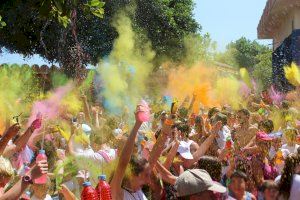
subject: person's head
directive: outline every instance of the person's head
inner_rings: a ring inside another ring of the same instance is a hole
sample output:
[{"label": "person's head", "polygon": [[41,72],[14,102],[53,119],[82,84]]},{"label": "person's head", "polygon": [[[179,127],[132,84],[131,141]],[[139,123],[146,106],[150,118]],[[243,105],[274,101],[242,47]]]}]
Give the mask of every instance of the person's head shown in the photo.
[{"label": "person's head", "polygon": [[243,194],[245,192],[246,188],[246,184],[248,179],[246,174],[244,172],[240,171],[236,171],[231,175],[230,180],[229,188],[233,193],[238,194]]},{"label": "person's head", "polygon": [[277,184],[273,181],[267,180],[269,181],[265,181],[262,185],[262,189],[263,195],[265,200],[272,200],[277,199],[278,195],[278,188]]},{"label": "person's head", "polygon": [[160,119],[162,123],[163,122],[166,120],[168,116],[166,111],[162,111],[160,115]]},{"label": "person's head", "polygon": [[77,122],[81,124],[82,123],[85,121],[85,116],[84,112],[79,112],[77,116]]},{"label": "person's head", "polygon": [[14,174],[14,170],[9,160],[1,156],[0,157],[0,187],[4,187],[10,180],[13,176]]},{"label": "person's head", "polygon": [[272,132],[274,129],[274,124],[272,120],[263,120],[265,121],[261,121],[259,124],[259,127],[258,128],[262,131],[263,131],[268,134]]},{"label": "person's head", "polygon": [[266,156],[268,153],[271,147],[271,143],[273,139],[273,138],[269,136],[269,135],[264,132],[261,132],[261,131],[256,134],[256,143],[260,152],[264,156]]},{"label": "person's head", "polygon": [[138,181],[138,184],[142,187],[143,185],[147,185],[150,183],[151,179],[151,171],[149,163],[146,159],[142,158],[139,158],[133,155],[130,161],[130,166],[132,178],[133,178],[132,181]]},{"label": "person's head", "polygon": [[286,140],[288,145],[292,145],[296,143],[297,136],[298,134],[298,130],[293,128],[289,128],[284,131],[284,136]]},{"label": "person's head", "polygon": [[187,168],[189,167],[189,161],[193,159],[193,155],[192,155],[190,147],[191,145],[188,143],[184,141],[181,141],[178,148],[177,153],[178,151],[178,158],[181,160],[184,167]]},{"label": "person's head", "polygon": [[109,126],[105,125],[98,130],[100,131],[93,131],[90,136],[90,140],[91,146],[94,151],[97,151],[101,149],[101,145],[107,143],[109,141],[113,140],[114,137],[112,133],[113,132],[111,128]]},{"label": "person's head", "polygon": [[189,125],[185,123],[181,123],[177,128],[179,132],[179,133],[183,138],[187,138],[189,137],[190,129]]},{"label": "person's head", "polygon": [[212,107],[214,108],[209,109],[208,114],[208,119],[211,119],[213,117],[215,117],[213,116],[221,111],[216,107]]},{"label": "person's head", "polygon": [[290,154],[286,159],[285,161],[285,165],[283,169],[280,181],[278,186],[280,195],[281,195],[287,199],[289,199],[290,191],[292,185],[293,179],[293,175],[296,174],[300,174],[300,158],[299,154]]},{"label": "person's head", "polygon": [[288,110],[290,106],[288,101],[285,100],[281,102],[281,104],[282,108],[287,110],[287,108]]},{"label": "person's head", "polygon": [[175,184],[175,188],[177,192],[177,196],[181,199],[198,200],[206,199],[204,200],[214,200],[215,198],[214,192],[217,193],[224,193],[226,192],[226,188],[219,184],[213,181],[207,171],[199,169],[190,169],[192,170],[187,170],[180,175],[177,179]]},{"label": "person's head", "polygon": [[47,182],[44,184],[33,184],[31,187],[32,190],[34,195],[39,198],[44,199],[48,192],[51,184],[51,182],[49,178],[47,178]]},{"label": "person's head", "polygon": [[214,181],[218,181],[218,183],[221,179],[222,171],[222,165],[218,158],[209,156],[204,156],[200,158],[198,162],[198,168],[201,169],[206,170]]},{"label": "person's head", "polygon": [[248,123],[250,119],[250,114],[249,110],[245,109],[241,109],[237,111],[236,115],[237,119],[240,124]]},{"label": "person's head", "polygon": [[217,113],[212,119],[212,123],[213,125],[220,121],[221,121],[223,126],[227,125],[227,116],[221,113]]}]

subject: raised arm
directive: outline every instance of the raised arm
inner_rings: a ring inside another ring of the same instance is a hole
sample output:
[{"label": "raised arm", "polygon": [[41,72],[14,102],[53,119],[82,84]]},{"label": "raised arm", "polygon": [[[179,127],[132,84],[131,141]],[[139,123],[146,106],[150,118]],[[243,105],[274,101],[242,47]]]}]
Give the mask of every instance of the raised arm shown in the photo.
[{"label": "raised arm", "polygon": [[26,130],[24,134],[19,137],[14,143],[16,147],[16,151],[19,151],[23,149],[24,147],[25,149],[26,143],[27,145],[29,139],[34,131],[35,130],[40,128],[41,126],[41,119],[37,119],[33,121],[30,127]]},{"label": "raised arm", "polygon": [[92,121],[91,118],[89,106],[87,100],[87,96],[83,94],[81,97],[82,101],[83,101],[84,111],[85,117],[86,115],[87,122],[91,124]]},{"label": "raised arm", "polygon": [[171,149],[167,155],[167,157],[163,165],[165,168],[169,170],[176,155],[179,145],[179,141],[176,139],[173,144]]},{"label": "raised arm", "polygon": [[[0,195],[0,200],[13,200],[18,199],[27,188],[30,184],[29,182],[26,182],[22,179],[20,179],[11,189],[6,192],[1,196]],[[47,174],[48,170],[48,166],[47,161],[39,161],[32,169],[29,174],[29,177],[33,180],[40,177],[43,174]]]},{"label": "raised arm", "polygon": [[166,182],[172,185],[175,185],[175,183],[177,179],[177,177],[175,176],[167,169],[159,162],[157,161],[156,165],[155,166],[155,167],[161,176],[162,179]]},{"label": "raised arm", "polygon": [[219,121],[213,126],[212,131],[209,137],[204,141],[193,155],[193,159],[192,159],[188,161],[188,165],[191,166],[200,159],[201,156],[205,155],[206,152],[209,148],[213,142],[214,140],[217,136],[217,134],[220,129],[222,125],[223,124]]},{"label": "raised arm", "polygon": [[125,172],[128,164],[130,160],[131,156],[133,152],[135,140],[136,137],[139,129],[142,124],[142,122],[138,120],[137,113],[136,114],[136,121],[134,126],[126,142],[120,155],[116,170],[113,176],[111,183],[110,182],[112,194],[112,199],[118,199],[116,198],[120,195],[121,187],[122,182],[125,175]]},{"label": "raised arm", "polygon": [[[167,124],[164,124],[162,130],[162,131],[151,152],[150,151],[149,164],[152,169],[155,165],[163,150],[164,150],[164,146],[167,140],[168,135],[170,135],[171,131],[171,126]],[[171,119],[166,119],[169,120]]]},{"label": "raised arm", "polygon": [[3,133],[3,136],[0,141],[0,155],[2,155],[9,141],[10,140],[19,132],[20,128],[19,124],[14,124],[14,125],[8,128],[9,129],[4,132],[6,133]]}]

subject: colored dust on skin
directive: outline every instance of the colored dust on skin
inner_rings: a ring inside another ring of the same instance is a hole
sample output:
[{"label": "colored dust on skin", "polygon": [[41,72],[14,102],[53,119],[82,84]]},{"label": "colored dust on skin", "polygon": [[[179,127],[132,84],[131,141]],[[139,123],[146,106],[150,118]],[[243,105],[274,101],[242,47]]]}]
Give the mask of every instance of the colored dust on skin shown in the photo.
[{"label": "colored dust on skin", "polygon": [[122,13],[120,15],[116,16],[113,24],[120,36],[115,40],[113,49],[108,58],[101,61],[98,69],[101,75],[101,80],[103,83],[103,90],[100,96],[104,97],[104,106],[110,113],[117,114],[122,113],[122,109],[127,108],[131,113],[135,109],[134,105],[136,105],[140,98],[144,96],[146,92],[146,81],[153,68],[152,61],[155,55],[155,54],[151,49],[150,43],[144,41],[133,31],[130,19]]}]

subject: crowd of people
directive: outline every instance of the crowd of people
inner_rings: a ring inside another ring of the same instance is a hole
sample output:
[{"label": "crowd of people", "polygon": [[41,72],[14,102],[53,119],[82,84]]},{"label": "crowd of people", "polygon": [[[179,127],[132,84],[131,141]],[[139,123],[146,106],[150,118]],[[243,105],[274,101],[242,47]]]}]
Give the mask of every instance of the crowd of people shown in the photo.
[{"label": "crowd of people", "polygon": [[[117,118],[112,119],[101,107],[88,102],[86,96],[82,96],[83,110],[76,116],[72,116],[65,112],[60,115],[61,120],[69,121],[70,134],[62,127],[37,117],[28,128],[26,118],[16,120],[16,124],[7,124],[7,130],[1,135],[0,146],[0,200],[31,199],[45,200],[58,199],[72,200],[79,199],[83,182],[88,180],[93,181],[88,167],[74,167],[73,163],[65,164],[68,158],[82,158],[94,163],[99,169],[105,167],[111,168],[111,173],[106,174],[111,190],[112,200],[143,200],[147,199],[162,200],[185,199],[196,200],[224,199],[249,200],[293,200],[300,199],[300,148],[299,131],[300,127],[298,109],[295,100],[283,100],[279,105],[274,105],[270,100],[259,94],[252,94],[245,99],[245,106],[234,110],[229,104],[218,107],[202,108],[196,113],[192,112],[193,100],[187,105],[174,102],[171,109],[152,114],[149,121],[142,121],[138,115],[145,111],[138,105],[135,114],[135,122],[129,132],[127,124]],[[40,149],[44,149],[48,159],[41,160],[36,158]],[[47,174],[47,182],[42,184],[34,180]],[[277,121],[271,115],[275,113],[279,113]]]}]

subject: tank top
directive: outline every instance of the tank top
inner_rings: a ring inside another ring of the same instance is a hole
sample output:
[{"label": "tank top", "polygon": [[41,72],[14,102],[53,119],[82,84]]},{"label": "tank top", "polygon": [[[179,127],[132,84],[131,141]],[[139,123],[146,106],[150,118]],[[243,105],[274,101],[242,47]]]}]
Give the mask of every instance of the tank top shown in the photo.
[{"label": "tank top", "polygon": [[135,192],[133,192],[126,188],[122,187],[124,193],[124,197],[123,200],[148,200],[142,191],[143,190],[139,190]]}]

